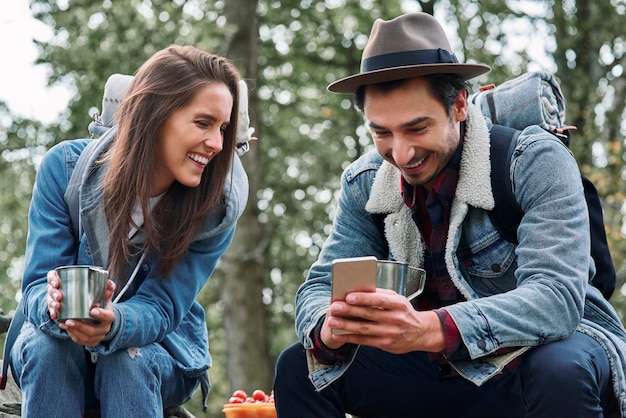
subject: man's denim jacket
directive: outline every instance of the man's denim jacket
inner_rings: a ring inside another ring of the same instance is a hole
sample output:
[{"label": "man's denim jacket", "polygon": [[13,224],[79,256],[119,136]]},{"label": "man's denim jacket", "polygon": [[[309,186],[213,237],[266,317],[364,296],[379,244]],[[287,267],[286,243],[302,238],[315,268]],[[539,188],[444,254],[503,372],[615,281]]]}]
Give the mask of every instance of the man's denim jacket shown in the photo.
[{"label": "man's denim jacket", "polygon": [[[510,178],[515,195],[525,214],[518,230],[519,245],[510,244],[500,236],[490,220],[488,211],[494,207],[490,176],[489,123],[474,106],[470,105],[457,188],[453,202],[445,258],[447,268],[454,284],[467,300],[445,307],[458,327],[471,359],[451,364],[461,375],[478,385],[498,374],[507,363],[531,347],[565,338],[578,329],[596,338],[606,349],[611,361],[617,398],[625,405],[626,334],[615,312],[596,289],[587,284],[596,270],[590,254],[589,220],[579,170],[571,153],[557,138],[536,126],[527,128],[520,134],[511,164]],[[331,261],[337,258],[365,256],[388,257],[415,266],[423,266],[423,248],[418,230],[399,192],[400,172],[372,150],[350,165],[342,175],[342,186],[331,232],[317,260],[297,294],[296,309],[296,329],[300,340],[307,349],[312,347],[311,331],[326,312],[330,301]],[[311,380],[319,391],[341,375],[353,360],[353,355],[342,362],[328,366],[318,363],[310,353],[308,359]],[[385,213],[384,238],[372,217],[374,213]],[[503,347],[522,347],[504,356],[492,355]]]},{"label": "man's denim jacket", "polygon": [[[236,155],[224,189],[224,205],[206,219],[187,252],[178,263],[170,277],[166,279],[155,275],[156,259],[147,256],[137,268],[136,289],[130,298],[113,306],[116,318],[111,338],[90,349],[94,355],[103,355],[122,349],[141,346],[155,342],[161,343],[189,376],[200,378],[208,391],[208,381],[203,378],[211,364],[204,310],[195,298],[213,272],[220,256],[226,251],[234,234],[236,223],[246,205],[248,194],[247,176]],[[49,316],[45,300],[47,272],[61,265],[94,265],[106,267],[108,252],[108,228],[103,210],[101,182],[105,167],[94,170],[87,170],[81,186],[80,203],[83,231],[78,252],[75,247],[72,226],[64,195],[69,179],[79,156],[90,139],[65,141],[48,150],[38,171],[29,213],[29,229],[22,286],[26,318],[33,324],[47,334],[61,338],[69,338]],[[102,141],[88,166],[92,168],[94,159],[100,158],[114,136],[110,135],[93,141]],[[129,267],[132,272],[140,257],[136,257]],[[133,240],[142,239],[142,234],[136,234]]]}]

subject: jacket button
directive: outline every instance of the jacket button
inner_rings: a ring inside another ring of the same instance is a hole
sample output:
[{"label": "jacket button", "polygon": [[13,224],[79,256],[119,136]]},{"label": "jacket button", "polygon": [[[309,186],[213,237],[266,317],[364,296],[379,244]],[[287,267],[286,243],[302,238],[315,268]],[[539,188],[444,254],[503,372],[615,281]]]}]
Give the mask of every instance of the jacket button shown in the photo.
[{"label": "jacket button", "polygon": [[477,343],[478,348],[484,351],[485,350],[487,345],[485,340],[479,340]]},{"label": "jacket button", "polygon": [[492,271],[497,273],[501,271],[501,266],[499,264],[495,264],[495,263],[491,265],[491,267]]}]

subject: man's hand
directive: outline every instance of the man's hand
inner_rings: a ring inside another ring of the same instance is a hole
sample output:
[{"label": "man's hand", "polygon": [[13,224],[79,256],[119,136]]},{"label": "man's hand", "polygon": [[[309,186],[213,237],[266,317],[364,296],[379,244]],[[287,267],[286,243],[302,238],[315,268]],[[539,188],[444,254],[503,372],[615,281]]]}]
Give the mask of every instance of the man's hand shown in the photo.
[{"label": "man's hand", "polygon": [[[443,329],[437,314],[432,311],[416,311],[407,299],[393,291],[379,288],[374,292],[352,292],[347,295],[345,301],[334,301],[329,308],[321,332],[321,337],[324,344],[330,348],[335,349],[346,343],[351,343],[372,346],[394,354],[401,354],[413,351],[422,351],[438,353],[445,349],[445,345]],[[332,334],[330,329],[337,329],[350,332],[350,334]],[[361,318],[368,322],[343,318],[345,316]]]}]

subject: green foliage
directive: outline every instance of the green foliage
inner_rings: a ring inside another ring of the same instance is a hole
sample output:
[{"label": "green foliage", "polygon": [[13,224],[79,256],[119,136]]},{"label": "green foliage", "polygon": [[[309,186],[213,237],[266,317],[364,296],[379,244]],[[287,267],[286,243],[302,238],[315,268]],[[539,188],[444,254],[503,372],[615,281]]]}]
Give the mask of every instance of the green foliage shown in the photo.
[{"label": "green foliage", "polygon": [[16,296],[20,285],[23,268],[23,258],[27,233],[26,212],[29,205],[32,186],[35,176],[35,165],[45,150],[50,139],[48,134],[40,124],[34,121],[27,121],[11,118],[4,104],[0,104],[0,142],[2,150],[0,157],[0,211],[3,215],[0,224],[0,283],[3,290],[0,294],[0,309],[7,314],[17,307],[18,300]]}]

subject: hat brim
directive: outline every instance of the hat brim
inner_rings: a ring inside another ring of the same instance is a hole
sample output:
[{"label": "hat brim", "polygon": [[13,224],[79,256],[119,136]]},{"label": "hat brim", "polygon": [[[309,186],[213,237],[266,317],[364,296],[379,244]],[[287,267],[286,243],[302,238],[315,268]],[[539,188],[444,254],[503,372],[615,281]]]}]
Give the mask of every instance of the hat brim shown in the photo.
[{"label": "hat brim", "polygon": [[456,74],[460,76],[465,80],[468,80],[486,73],[492,69],[489,66],[481,64],[448,64],[436,63],[438,64],[415,65],[383,69],[354,75],[335,81],[328,86],[328,90],[335,93],[355,93],[357,89],[361,86],[391,81],[435,74]]}]

